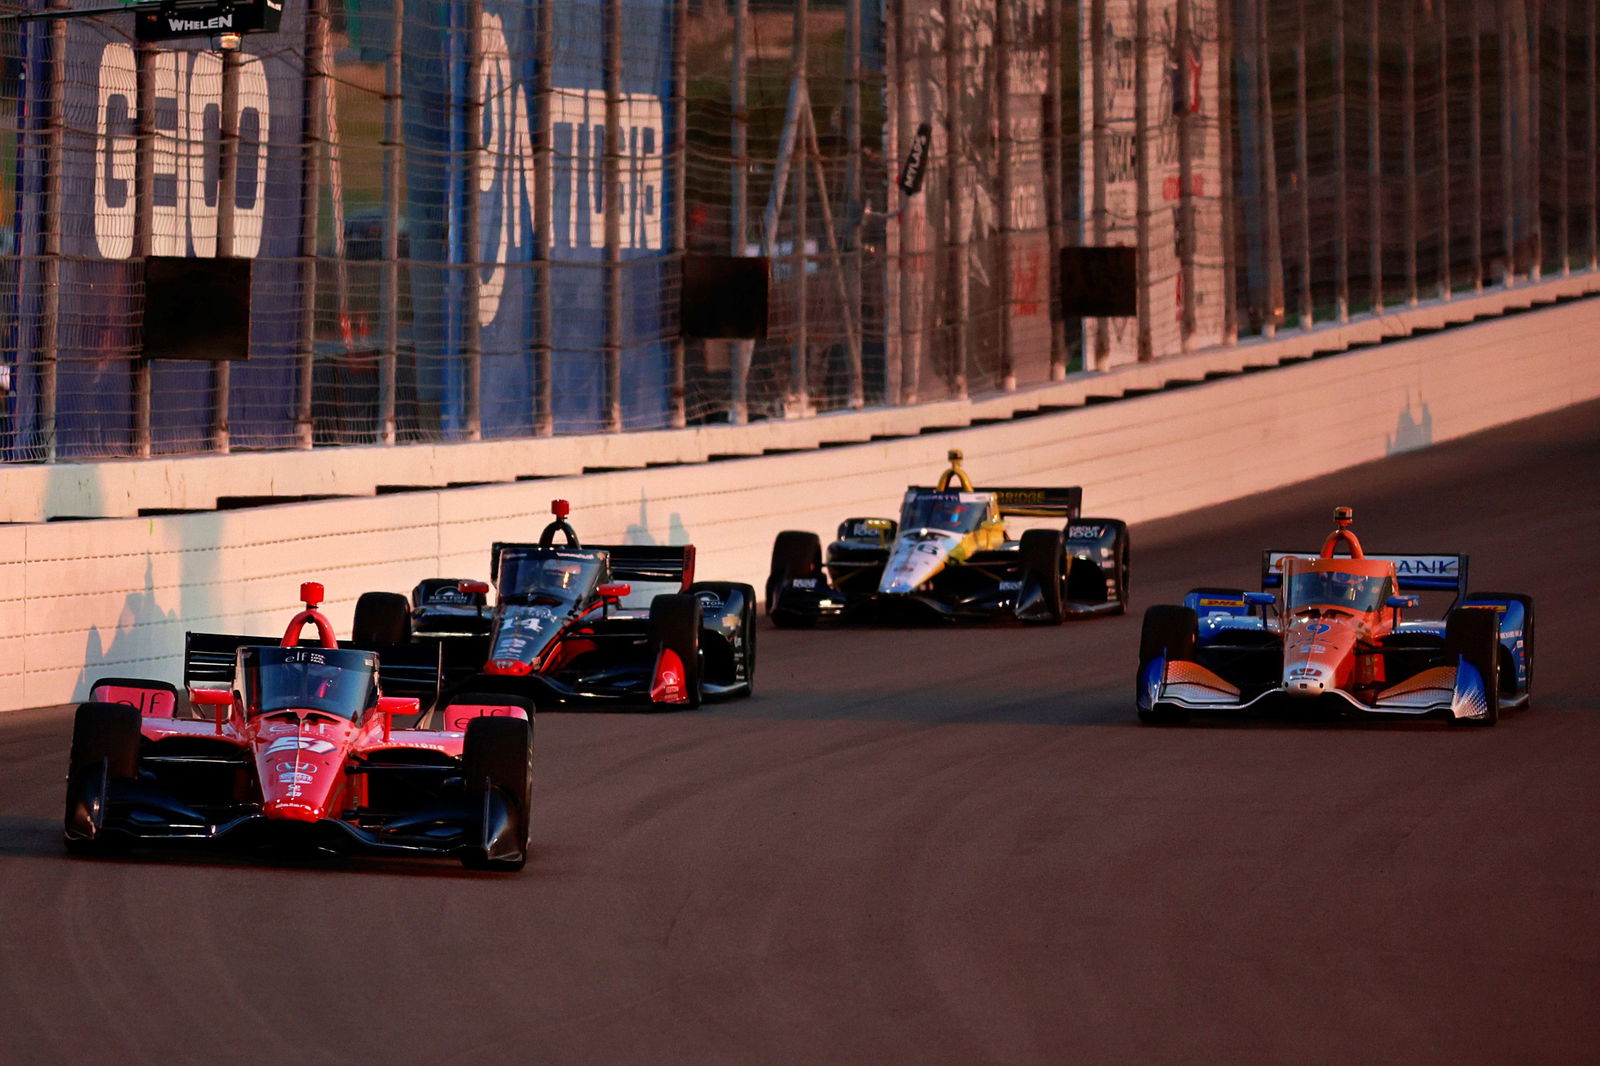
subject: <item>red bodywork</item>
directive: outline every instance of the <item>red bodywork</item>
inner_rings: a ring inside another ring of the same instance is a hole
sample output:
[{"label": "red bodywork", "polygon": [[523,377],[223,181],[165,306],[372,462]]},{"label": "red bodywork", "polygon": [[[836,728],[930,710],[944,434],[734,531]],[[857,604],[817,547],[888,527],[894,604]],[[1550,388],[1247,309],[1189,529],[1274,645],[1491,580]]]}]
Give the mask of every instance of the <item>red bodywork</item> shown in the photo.
[{"label": "red bodywork", "polygon": [[[453,758],[461,757],[467,721],[482,716],[528,718],[521,706],[453,705],[443,710],[444,730],[396,729],[393,718],[420,714],[418,699],[377,695],[354,721],[314,708],[293,708],[250,714],[237,676],[232,690],[191,688],[191,704],[202,719],[176,717],[177,699],[171,687],[122,680],[99,685],[90,693],[91,700],[126,704],[141,711],[143,738],[152,743],[187,737],[226,742],[247,750],[254,768],[254,782],[240,782],[240,802],[257,802],[268,819],[304,822],[343,818],[368,804],[368,776],[351,770],[376,753],[396,749],[421,749]],[[338,649],[332,626],[317,609],[323,594],[322,585],[308,582],[301,589],[306,607],[292,619],[279,646],[297,648],[305,625],[314,627],[321,648]]]}]

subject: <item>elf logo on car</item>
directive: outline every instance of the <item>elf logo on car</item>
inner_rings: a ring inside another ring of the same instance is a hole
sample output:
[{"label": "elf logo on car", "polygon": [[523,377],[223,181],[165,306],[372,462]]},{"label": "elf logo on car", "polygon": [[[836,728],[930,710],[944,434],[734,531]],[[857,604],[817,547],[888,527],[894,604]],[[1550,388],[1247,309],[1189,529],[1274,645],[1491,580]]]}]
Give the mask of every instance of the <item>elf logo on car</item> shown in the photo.
[{"label": "elf logo on car", "polygon": [[[159,50],[150,55],[154,112],[153,157],[154,166],[149,255],[215,257],[218,253],[218,168],[220,141],[214,129],[222,102],[222,56],[213,51]],[[96,82],[94,183],[95,211],[91,220],[97,252],[106,259],[127,259],[133,255],[137,213],[134,191],[137,162],[136,70],[133,45],[118,42],[106,45],[101,53]],[[242,151],[232,202],[233,231],[232,256],[250,258],[259,255],[267,197],[265,156],[272,135],[268,78],[260,56],[238,54],[238,99],[232,121],[250,151]]]},{"label": "elf logo on car", "polygon": [[296,735],[280,738],[267,747],[263,753],[267,756],[286,751],[305,751],[312,754],[326,754],[335,750],[336,745],[324,739]]}]

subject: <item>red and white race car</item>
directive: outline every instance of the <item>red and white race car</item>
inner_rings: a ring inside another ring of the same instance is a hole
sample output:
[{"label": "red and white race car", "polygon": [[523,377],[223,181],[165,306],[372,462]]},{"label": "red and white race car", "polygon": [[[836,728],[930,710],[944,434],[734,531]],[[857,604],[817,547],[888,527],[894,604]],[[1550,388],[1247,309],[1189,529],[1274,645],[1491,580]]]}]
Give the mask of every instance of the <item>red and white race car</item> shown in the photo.
[{"label": "red and white race car", "polygon": [[[319,607],[323,586],[310,581],[300,587],[305,609],[293,617],[281,639],[190,633],[185,650],[186,711],[174,685],[151,679],[102,678],[76,712],[65,803],[65,843],[69,850],[86,854],[135,843],[215,843],[309,852],[455,856],[469,868],[517,870],[528,856],[533,762],[533,722],[526,703],[506,696],[463,697],[427,716],[432,728],[420,728],[424,703],[418,696],[383,695],[385,679],[423,694],[438,687],[437,651],[431,665],[411,651],[339,644]],[[396,666],[386,675],[383,651],[391,650]],[[300,640],[305,625],[315,628],[315,640]]]}]

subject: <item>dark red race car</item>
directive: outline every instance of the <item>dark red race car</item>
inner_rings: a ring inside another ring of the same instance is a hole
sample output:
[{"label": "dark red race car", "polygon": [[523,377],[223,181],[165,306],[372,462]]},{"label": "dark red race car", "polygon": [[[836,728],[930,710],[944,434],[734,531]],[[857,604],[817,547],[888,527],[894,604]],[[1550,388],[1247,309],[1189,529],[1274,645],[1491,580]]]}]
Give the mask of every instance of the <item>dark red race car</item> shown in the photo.
[{"label": "dark red race car", "polygon": [[[533,722],[527,704],[509,697],[464,697],[424,714],[438,688],[438,660],[413,648],[340,645],[318,607],[324,595],[320,583],[301,585],[305,609],[293,618],[281,639],[190,633],[185,658],[188,710],[174,685],[153,679],[100,678],[76,713],[66,791],[65,844],[74,853],[94,853],[139,843],[229,844],[315,853],[365,852],[456,857],[469,868],[517,870],[528,855],[533,762]],[[316,630],[315,640],[299,639],[307,624]],[[384,684],[411,695],[384,695]]]}]

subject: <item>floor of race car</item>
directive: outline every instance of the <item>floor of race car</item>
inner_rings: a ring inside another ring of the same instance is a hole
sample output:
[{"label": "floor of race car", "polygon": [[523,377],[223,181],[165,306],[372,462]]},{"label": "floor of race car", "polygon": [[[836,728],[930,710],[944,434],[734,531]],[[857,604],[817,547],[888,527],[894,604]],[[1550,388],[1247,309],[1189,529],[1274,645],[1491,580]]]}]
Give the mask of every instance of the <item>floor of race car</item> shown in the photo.
[{"label": "floor of race car", "polygon": [[[1600,405],[1590,405],[1195,515],[1134,528],[1134,613],[1057,628],[762,631],[757,698],[678,714],[557,713],[540,717],[534,860],[520,876],[470,874],[443,860],[287,864],[165,853],[112,861],[70,860],[59,848],[60,795],[71,719],[61,709],[0,714],[0,1062],[514,1062],[569,1063],[1552,1062],[1589,1060],[1600,1043],[1600,791],[1600,700],[1593,681],[1594,552],[1600,477]],[[1352,504],[1366,546],[1470,551],[1474,585],[1536,596],[1539,643],[1534,707],[1481,731],[1418,723],[1209,723],[1183,728],[1140,728],[1131,705],[1141,611],[1194,585],[1251,585],[1263,547],[1320,543],[1334,504]]]}]

